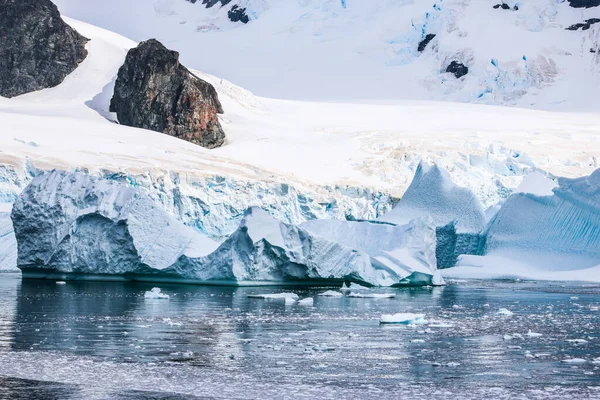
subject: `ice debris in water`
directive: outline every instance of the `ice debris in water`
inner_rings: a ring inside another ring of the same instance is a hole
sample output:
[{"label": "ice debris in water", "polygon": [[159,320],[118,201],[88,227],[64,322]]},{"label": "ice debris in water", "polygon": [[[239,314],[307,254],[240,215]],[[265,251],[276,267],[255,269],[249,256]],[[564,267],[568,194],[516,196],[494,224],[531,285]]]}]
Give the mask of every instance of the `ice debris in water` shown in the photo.
[{"label": "ice debris in water", "polygon": [[428,322],[423,318],[425,318],[425,314],[403,313],[399,313],[395,314],[385,314],[381,316],[380,320],[380,324],[406,324],[404,325],[413,324],[425,324]]},{"label": "ice debris in water", "polygon": [[544,336],[540,333],[532,332],[530,329],[527,334],[525,335],[533,338],[538,337]]},{"label": "ice debris in water", "polygon": [[500,308],[497,313],[497,314],[507,316],[512,316],[513,314],[514,313],[505,308]]},{"label": "ice debris in water", "polygon": [[299,305],[306,306],[313,306],[314,304],[314,300],[312,297],[308,297],[299,301],[298,302]]},{"label": "ice debris in water", "polygon": [[64,281],[56,281],[56,284],[59,285],[64,285],[67,283]]},{"label": "ice debris in water", "polygon": [[350,292],[347,297],[358,298],[395,298],[397,294],[391,293],[366,293]]},{"label": "ice debris in water", "polygon": [[146,291],[144,295],[145,299],[168,299],[171,297],[167,294],[163,293],[161,293],[161,289],[157,287],[153,287],[150,291]]},{"label": "ice debris in water", "polygon": [[319,296],[330,297],[342,297],[343,295],[341,292],[330,290],[324,292],[319,294]]},{"label": "ice debris in water", "polygon": [[287,304],[292,304],[296,303],[299,299],[298,295],[294,293],[278,293],[276,294],[256,294],[248,295],[249,298],[255,298],[267,300],[283,300]]},{"label": "ice debris in water", "polygon": [[567,341],[571,343],[579,344],[583,344],[588,343],[588,341],[584,339],[568,339]]},{"label": "ice debris in water", "polygon": [[352,281],[348,287],[345,282],[340,290],[340,291],[345,292],[352,290],[370,290],[370,288],[369,288],[353,282]]},{"label": "ice debris in water", "polygon": [[561,360],[561,362],[566,363],[573,364],[577,364],[586,363],[587,361],[587,360],[580,358],[571,358],[567,359]]}]

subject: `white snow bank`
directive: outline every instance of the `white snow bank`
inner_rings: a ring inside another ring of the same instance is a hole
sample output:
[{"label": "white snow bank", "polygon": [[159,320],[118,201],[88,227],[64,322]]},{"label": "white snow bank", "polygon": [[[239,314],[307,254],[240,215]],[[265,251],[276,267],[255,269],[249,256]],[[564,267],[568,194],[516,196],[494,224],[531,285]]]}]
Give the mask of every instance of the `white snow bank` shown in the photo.
[{"label": "white snow bank", "polygon": [[404,325],[413,324],[426,324],[425,316],[424,314],[404,313],[399,313],[395,314],[385,314],[381,316],[380,321],[381,324],[406,324]]},{"label": "white snow bank", "polygon": [[155,287],[150,290],[151,291],[146,291],[144,295],[144,298],[149,299],[169,299],[170,297],[168,294],[162,293],[160,288],[156,287]]},{"label": "white snow bank", "polygon": [[421,162],[418,167],[412,182],[398,204],[389,212],[377,220],[397,224],[405,224],[416,218],[423,217],[431,217],[436,227],[445,226],[454,221],[458,233],[479,233],[485,225],[486,220],[485,213],[481,204],[477,198],[469,189],[460,187],[453,183],[448,172],[440,168],[435,164],[431,166],[425,163]]}]

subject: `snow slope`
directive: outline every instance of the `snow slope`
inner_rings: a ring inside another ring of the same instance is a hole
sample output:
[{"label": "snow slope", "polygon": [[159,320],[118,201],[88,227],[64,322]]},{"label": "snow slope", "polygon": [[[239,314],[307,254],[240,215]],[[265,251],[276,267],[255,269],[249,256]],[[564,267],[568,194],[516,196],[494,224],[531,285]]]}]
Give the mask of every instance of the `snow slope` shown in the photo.
[{"label": "snow slope", "polygon": [[[556,110],[599,110],[600,93],[588,89],[599,84],[599,54],[600,25],[591,25],[590,29],[566,30],[570,26],[600,16],[600,7],[572,9],[567,1],[547,0],[507,0],[510,10],[492,8],[499,0],[430,0],[410,1],[388,0],[237,0],[222,8],[217,5],[208,9],[199,1],[194,4],[186,0],[108,0],[102,1],[54,0],[64,14],[119,33],[138,41],[154,37],[182,53],[182,61],[191,67],[221,76],[262,96],[314,100],[400,99],[423,100],[447,100],[488,104],[505,104]],[[250,19],[249,24],[233,23],[226,16],[233,3],[245,9]],[[444,71],[451,61],[461,62],[469,68],[469,74],[460,80]],[[422,52],[418,51],[419,45],[428,33],[437,35]]]}]

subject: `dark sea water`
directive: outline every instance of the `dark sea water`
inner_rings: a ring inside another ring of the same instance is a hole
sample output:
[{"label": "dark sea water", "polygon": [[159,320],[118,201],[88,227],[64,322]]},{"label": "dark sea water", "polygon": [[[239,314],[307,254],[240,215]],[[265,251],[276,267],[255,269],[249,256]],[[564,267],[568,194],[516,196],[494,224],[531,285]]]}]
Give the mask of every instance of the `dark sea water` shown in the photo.
[{"label": "dark sea water", "polygon": [[[65,285],[33,280],[21,281],[19,274],[0,274],[0,399],[315,399],[342,398],[371,399],[399,398],[414,399],[577,399],[600,398],[600,285],[536,282],[450,282],[446,287],[381,290],[398,293],[395,299],[328,298],[316,296],[325,289],[235,288],[182,285],[159,285],[171,300],[147,300],[142,295],[153,285],[125,283],[69,282]],[[380,315],[399,312],[424,313],[430,324],[413,326],[380,326]],[[250,298],[248,294],[285,292],[293,291],[302,297],[314,296],[314,307]],[[497,314],[502,307],[514,312],[511,316]],[[579,358],[578,363],[564,361]]]}]

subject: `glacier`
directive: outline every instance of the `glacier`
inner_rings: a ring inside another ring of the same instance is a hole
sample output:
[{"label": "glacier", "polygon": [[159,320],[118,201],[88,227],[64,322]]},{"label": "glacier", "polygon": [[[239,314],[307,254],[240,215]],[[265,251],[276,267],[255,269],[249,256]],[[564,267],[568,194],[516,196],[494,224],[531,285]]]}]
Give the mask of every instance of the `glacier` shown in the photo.
[{"label": "glacier", "polygon": [[[298,226],[281,222],[256,206],[247,210],[239,226],[224,242],[219,243],[185,225],[166,212],[141,189],[88,175],[55,170],[35,177],[15,201],[11,215],[18,246],[17,264],[25,278],[125,280],[141,280],[159,282],[180,282],[234,285],[295,284],[316,284],[352,281],[374,286],[443,284],[435,265],[435,229],[424,222],[416,222],[407,227],[388,227],[398,242],[378,254],[371,248],[362,250],[314,234]],[[367,251],[377,255],[372,258]]]}]

